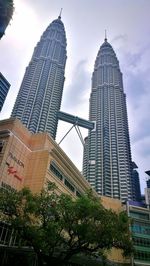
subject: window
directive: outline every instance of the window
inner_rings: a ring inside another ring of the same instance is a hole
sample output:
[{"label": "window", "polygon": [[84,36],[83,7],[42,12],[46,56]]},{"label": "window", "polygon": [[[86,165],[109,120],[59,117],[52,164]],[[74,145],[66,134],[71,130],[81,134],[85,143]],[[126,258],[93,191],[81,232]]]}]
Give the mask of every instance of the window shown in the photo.
[{"label": "window", "polygon": [[80,194],[77,190],[76,192],[76,196],[79,197],[81,197],[81,192]]},{"label": "window", "polygon": [[62,182],[63,178],[63,175],[56,165],[55,165],[53,161],[50,165],[50,169]]},{"label": "window", "polygon": [[73,185],[66,179],[65,180],[65,184],[73,193],[75,190],[75,189]]},{"label": "window", "polygon": [[149,220],[149,214],[141,213],[134,212],[130,212],[131,217],[136,218],[147,220]]},{"label": "window", "polygon": [[59,178],[69,190],[76,194],[77,197],[80,197],[81,196],[81,192],[79,192],[69,179],[70,178],[65,176],[65,175],[59,168],[54,161],[51,161],[49,169],[51,170],[53,174]]},{"label": "window", "polygon": [[14,188],[7,184],[2,181],[1,186],[3,189],[14,192],[15,191],[16,191]]},{"label": "window", "polygon": [[0,152],[1,154],[4,144],[4,140],[0,140]]}]

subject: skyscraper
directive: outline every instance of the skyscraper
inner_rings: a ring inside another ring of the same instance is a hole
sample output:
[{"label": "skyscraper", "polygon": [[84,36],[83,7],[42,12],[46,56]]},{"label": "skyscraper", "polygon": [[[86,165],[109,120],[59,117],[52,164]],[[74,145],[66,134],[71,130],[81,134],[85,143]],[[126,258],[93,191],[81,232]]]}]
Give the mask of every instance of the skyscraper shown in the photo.
[{"label": "skyscraper", "polygon": [[136,201],[140,202],[141,200],[141,196],[140,181],[139,174],[137,170],[136,170],[138,167],[135,162],[132,162],[132,177],[131,181],[132,185],[132,198],[135,202]]},{"label": "skyscraper", "polygon": [[10,88],[10,84],[9,83],[6,79],[2,74],[0,71],[0,111],[1,111],[5,100],[9,89]]},{"label": "skyscraper", "polygon": [[61,16],[59,16],[58,19],[54,20],[47,28],[41,37],[41,38],[34,50],[33,55],[29,64],[26,69],[24,77],[16,100],[12,113],[12,117],[16,117],[21,120],[24,125],[33,133],[46,131],[55,139],[57,127],[57,113],[60,108],[63,89],[64,81],[65,77],[64,76],[66,60],[66,38],[64,26],[61,20]]},{"label": "skyscraper", "polygon": [[123,201],[127,199],[132,199],[131,173],[132,169],[131,160],[130,143],[129,139],[128,124],[126,104],[126,96],[123,89],[122,74],[120,70],[119,63],[115,53],[112,47],[105,38],[104,42],[100,48],[96,58],[92,80],[92,89],[90,97],[89,121],[96,121],[96,129],[89,132],[88,136],[85,140],[85,145],[83,163],[83,174],[85,177],[96,190],[98,194],[120,199]]}]

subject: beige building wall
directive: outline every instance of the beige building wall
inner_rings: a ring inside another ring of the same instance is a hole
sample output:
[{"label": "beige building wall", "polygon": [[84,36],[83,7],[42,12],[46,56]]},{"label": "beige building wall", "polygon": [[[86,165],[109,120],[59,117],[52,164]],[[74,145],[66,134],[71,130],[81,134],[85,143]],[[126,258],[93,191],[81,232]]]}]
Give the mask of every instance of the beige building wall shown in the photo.
[{"label": "beige building wall", "polygon": [[[39,192],[43,187],[47,181],[55,182],[60,192],[64,192],[76,197],[76,190],[81,193],[82,193],[91,188],[89,184],[83,177],[79,171],[59,146],[47,133],[43,133],[31,134],[22,124],[18,119],[11,118],[6,120],[0,121],[0,141],[3,142],[3,147],[0,153],[0,182],[5,183],[15,189],[20,189],[24,186],[28,186],[33,192]],[[52,161],[63,175],[63,180],[61,180],[51,171],[50,166]],[[65,184],[65,177],[75,189],[73,193]],[[97,195],[95,191],[95,195]]]},{"label": "beige building wall", "polygon": [[[111,209],[118,213],[122,210],[123,210],[121,201],[117,199],[113,199],[108,197],[102,196],[101,197],[101,201],[104,207],[108,209]],[[109,251],[107,255],[108,259],[114,262],[123,263],[128,263],[131,261],[126,259],[122,257],[122,251],[118,249],[112,248],[111,251]]]},{"label": "beige building wall", "polygon": [[102,204],[106,207],[104,208],[111,209],[112,209],[117,212],[121,212],[119,211],[122,210],[122,204],[120,200],[116,199],[108,198],[110,197],[101,196],[101,198]]},{"label": "beige building wall", "polygon": [[[24,186],[25,175],[28,168],[28,161],[30,150],[27,146],[30,134],[29,134],[27,130],[18,125],[18,123],[14,123],[13,124],[11,120],[5,120],[0,122],[0,140],[3,145],[2,144],[2,149],[0,155],[0,180],[1,184],[5,186],[9,186],[15,189],[20,189]],[[13,134],[13,133],[14,128],[17,134]]]},{"label": "beige building wall", "polygon": [[[16,189],[18,190],[25,186],[29,187],[35,193],[41,190],[47,182],[55,182],[58,193],[66,193],[75,198],[80,194],[85,193],[88,189],[92,189],[89,183],[84,178],[72,162],[55,141],[46,133],[31,134],[22,124],[18,119],[11,118],[6,120],[0,121],[0,141],[2,148],[0,151],[0,185],[10,189]],[[118,212],[122,209],[121,201],[102,196],[101,199],[102,203],[106,208],[110,208]],[[113,249],[109,254],[109,259],[118,262],[123,262],[124,260],[121,255],[121,251]],[[98,195],[94,190],[93,192],[97,197]]]}]

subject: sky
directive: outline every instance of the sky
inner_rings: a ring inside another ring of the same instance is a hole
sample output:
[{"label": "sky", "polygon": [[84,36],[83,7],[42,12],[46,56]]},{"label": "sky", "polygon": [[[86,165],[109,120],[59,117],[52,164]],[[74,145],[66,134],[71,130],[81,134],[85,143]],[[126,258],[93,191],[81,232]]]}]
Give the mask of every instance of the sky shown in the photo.
[{"label": "sky", "polygon": [[[145,171],[150,169],[150,73],[150,29],[149,24],[150,0],[47,0],[14,0],[15,9],[13,17],[10,24],[7,29],[5,35],[0,41],[0,71],[4,75],[11,85],[10,89],[1,113],[0,114],[0,120],[9,118],[21,83],[26,68],[31,58],[35,46],[43,32],[50,23],[59,16],[61,8],[63,7],[62,18],[65,28],[67,40],[67,59],[65,75],[65,81],[61,109],[63,111],[83,118],[88,119],[89,109],[89,100],[91,88],[91,78],[97,53],[104,40],[105,28],[107,31],[107,38],[114,49],[118,58],[123,76],[124,90],[126,94],[132,158],[138,166],[142,191],[142,194],[146,185],[146,176]],[[82,168],[83,146],[74,128],[63,141],[60,145],[81,172]],[[57,136],[56,141],[59,142],[70,128],[70,124],[60,121],[58,125]],[[87,130],[81,128],[83,137],[87,136]]]}]

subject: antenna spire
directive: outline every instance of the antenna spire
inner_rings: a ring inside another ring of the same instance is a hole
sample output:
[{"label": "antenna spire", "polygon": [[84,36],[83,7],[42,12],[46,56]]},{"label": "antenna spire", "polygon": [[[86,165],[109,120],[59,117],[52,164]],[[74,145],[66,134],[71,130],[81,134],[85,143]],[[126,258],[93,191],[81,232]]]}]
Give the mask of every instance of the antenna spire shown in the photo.
[{"label": "antenna spire", "polygon": [[107,39],[107,32],[105,28],[105,38],[104,40],[106,43]]},{"label": "antenna spire", "polygon": [[62,9],[61,7],[60,13],[58,17],[60,19],[61,19]]}]

